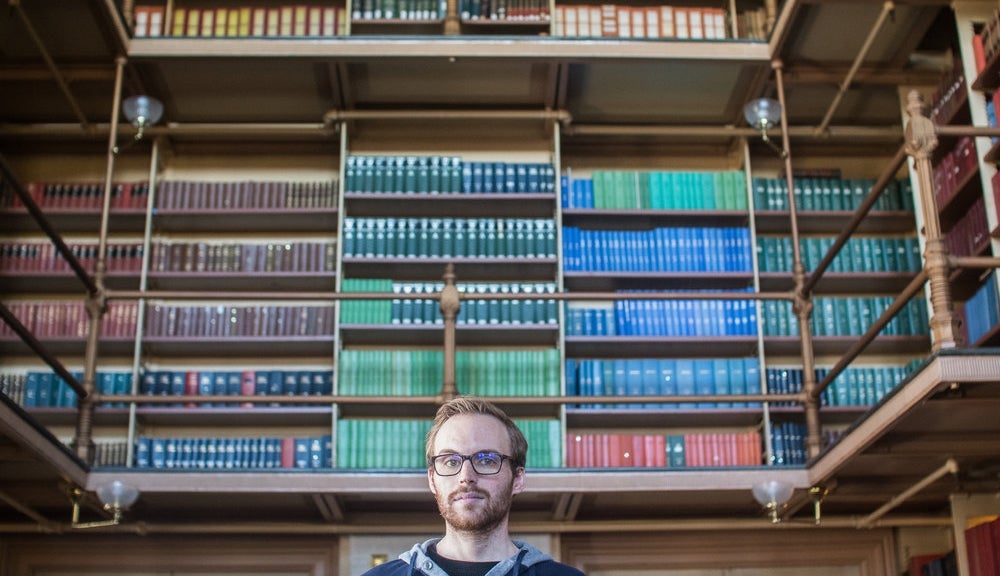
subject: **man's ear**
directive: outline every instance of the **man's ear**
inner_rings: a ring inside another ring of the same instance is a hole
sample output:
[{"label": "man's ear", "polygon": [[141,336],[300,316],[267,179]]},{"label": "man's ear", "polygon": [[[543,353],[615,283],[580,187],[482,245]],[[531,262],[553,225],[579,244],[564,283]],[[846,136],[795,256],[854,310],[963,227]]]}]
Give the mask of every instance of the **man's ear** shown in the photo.
[{"label": "man's ear", "polygon": [[427,469],[427,477],[430,490],[433,495],[437,496],[437,491],[434,480],[435,474],[432,469]]},{"label": "man's ear", "polygon": [[516,494],[520,493],[524,490],[525,484],[525,467],[519,467],[516,471],[513,479],[512,486],[512,494]]}]

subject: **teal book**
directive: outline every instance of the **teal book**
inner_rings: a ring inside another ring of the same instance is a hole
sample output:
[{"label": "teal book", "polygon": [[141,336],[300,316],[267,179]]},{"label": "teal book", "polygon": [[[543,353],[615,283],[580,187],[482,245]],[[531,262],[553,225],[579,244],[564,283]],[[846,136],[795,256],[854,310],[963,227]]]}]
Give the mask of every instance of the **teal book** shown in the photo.
[{"label": "teal book", "polygon": [[[681,396],[696,394],[694,359],[676,359],[676,386],[677,394]],[[679,403],[678,408],[690,408],[695,407],[695,403]]]},{"label": "teal book", "polygon": [[685,440],[684,435],[668,435],[666,438],[667,462],[667,466],[673,468],[686,467]]},{"label": "teal book", "polygon": [[[630,397],[642,396],[643,392],[643,369],[641,360],[637,359],[628,359],[626,362],[626,394]],[[629,405],[630,408],[637,406],[635,405]]]},{"label": "teal book", "polygon": [[[677,396],[675,359],[665,358],[657,361],[659,372],[658,386],[659,386],[658,394],[666,396]],[[668,403],[661,406],[668,409],[677,409],[677,403]]]},{"label": "teal book", "polygon": [[[721,395],[727,395],[732,393],[730,379],[729,360],[722,358],[712,359],[713,381],[714,393]],[[720,401],[715,403],[718,408],[727,408],[732,407],[732,403],[728,401]]]},{"label": "teal book", "polygon": [[[715,380],[713,363],[711,359],[695,359],[694,364],[695,394],[702,395],[711,395],[715,393]],[[699,408],[715,408],[715,402],[711,401],[700,401],[695,405]]]},{"label": "teal book", "polygon": [[[660,394],[659,380],[660,376],[659,364],[656,359],[641,359],[642,373],[642,394],[648,396],[654,396]],[[658,406],[652,403],[645,403],[643,407],[650,408]]]},{"label": "teal book", "polygon": [[[747,394],[750,390],[748,383],[746,372],[746,361],[751,360],[756,361],[756,358],[731,358],[727,360],[727,372],[729,383],[730,394],[739,395]],[[733,402],[730,406],[743,408],[747,406],[747,402]]]},{"label": "teal book", "polygon": [[[747,394],[752,394],[759,393],[760,389],[760,365],[758,357],[747,357],[743,359],[745,389]],[[747,404],[752,407],[759,407],[762,405],[758,402],[754,402]]]}]

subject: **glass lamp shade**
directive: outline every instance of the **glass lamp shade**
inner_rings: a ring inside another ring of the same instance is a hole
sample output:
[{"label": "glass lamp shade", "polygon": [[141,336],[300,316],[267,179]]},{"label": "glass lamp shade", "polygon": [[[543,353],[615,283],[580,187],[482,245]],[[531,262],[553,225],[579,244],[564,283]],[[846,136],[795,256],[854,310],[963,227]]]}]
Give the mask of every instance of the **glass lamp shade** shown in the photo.
[{"label": "glass lamp shade", "polygon": [[780,122],[781,116],[781,104],[776,100],[768,98],[758,98],[747,103],[744,107],[744,116],[748,123],[755,128],[763,130],[770,126],[776,125]]},{"label": "glass lamp shade", "polygon": [[126,509],[136,501],[139,495],[139,490],[132,486],[116,480],[109,483],[98,486],[96,490],[97,495],[106,508],[114,510]]},{"label": "glass lamp shade", "polygon": [[776,480],[770,480],[755,484],[752,488],[752,492],[753,496],[761,505],[769,507],[779,506],[785,504],[791,497],[794,489],[793,485],[787,482]]},{"label": "glass lamp shade", "polygon": [[130,96],[122,102],[122,107],[123,113],[130,123],[136,126],[145,126],[155,124],[159,121],[163,113],[163,106],[161,102],[154,98],[144,95]]}]

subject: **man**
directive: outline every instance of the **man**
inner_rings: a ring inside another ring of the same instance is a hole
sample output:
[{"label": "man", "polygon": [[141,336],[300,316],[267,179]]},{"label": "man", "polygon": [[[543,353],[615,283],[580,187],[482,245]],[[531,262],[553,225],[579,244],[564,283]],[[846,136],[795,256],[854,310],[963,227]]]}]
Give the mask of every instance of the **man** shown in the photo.
[{"label": "man", "polygon": [[527,443],[522,432],[502,410],[487,401],[471,397],[459,397],[440,407],[426,441],[429,486],[446,525],[445,536],[417,544],[397,559],[371,569],[362,576],[583,576],[582,572],[556,561],[532,545],[511,539],[508,530],[509,514],[513,495],[524,490]]}]

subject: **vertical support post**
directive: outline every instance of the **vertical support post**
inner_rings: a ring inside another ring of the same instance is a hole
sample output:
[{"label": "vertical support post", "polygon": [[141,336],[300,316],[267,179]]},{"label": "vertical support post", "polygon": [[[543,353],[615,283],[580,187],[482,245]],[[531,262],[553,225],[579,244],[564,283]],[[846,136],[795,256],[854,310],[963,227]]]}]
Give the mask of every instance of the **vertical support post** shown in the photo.
[{"label": "vertical support post", "polygon": [[441,401],[445,402],[454,398],[458,395],[456,380],[456,319],[461,306],[459,294],[455,282],[454,264],[448,263],[444,276],[445,286],[441,293],[440,300],[440,309],[444,319],[443,372],[443,383],[441,393]]},{"label": "vertical support post", "polygon": [[117,132],[125,58],[120,56],[116,60],[116,71],[107,154],[107,159],[97,256],[94,272],[95,293],[89,294],[85,305],[89,322],[85,353],[83,386],[88,395],[78,401],[78,414],[75,437],[73,442],[76,455],[85,462],[92,464],[95,450],[92,434],[93,422],[93,413],[95,406],[97,351],[101,335],[102,320],[107,310],[107,301],[104,282],[107,264],[107,245],[116,153]]},{"label": "vertical support post", "polygon": [[781,108],[782,148],[785,152],[784,165],[787,186],[793,262],[794,299],[793,311],[796,315],[800,341],[803,376],[803,385],[802,390],[807,433],[806,446],[808,459],[819,455],[821,448],[821,433],[819,417],[819,402],[814,392],[816,388],[815,364],[811,330],[811,315],[813,308],[812,296],[805,291],[806,271],[802,261],[794,187],[794,182],[788,134],[787,113],[783,80],[783,63],[776,59],[772,64],[775,74],[779,101]]},{"label": "vertical support post", "polygon": [[460,34],[461,30],[458,0],[446,0],[446,12],[444,16],[444,35],[456,35]]},{"label": "vertical support post", "polygon": [[948,264],[948,256],[941,229],[933,182],[931,157],[938,143],[933,123],[924,114],[923,98],[917,90],[908,93],[906,110],[909,117],[905,131],[906,151],[913,159],[917,175],[918,196],[923,214],[925,242],[925,265],[928,275],[928,284],[930,291],[931,314],[930,323],[933,340],[932,347],[934,351],[955,346],[955,332],[949,281],[950,268]]}]

